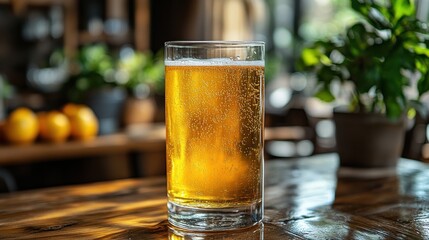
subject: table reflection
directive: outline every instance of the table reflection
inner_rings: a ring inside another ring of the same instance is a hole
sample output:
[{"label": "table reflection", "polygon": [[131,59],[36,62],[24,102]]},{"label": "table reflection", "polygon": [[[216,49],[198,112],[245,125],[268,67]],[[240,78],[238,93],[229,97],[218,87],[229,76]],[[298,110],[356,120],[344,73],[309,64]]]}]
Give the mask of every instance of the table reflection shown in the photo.
[{"label": "table reflection", "polygon": [[38,239],[42,238],[57,239],[208,239],[429,239],[429,165],[402,158],[394,175],[388,177],[354,178],[339,173],[337,155],[330,154],[292,160],[267,161],[265,180],[265,212],[263,224],[243,230],[218,232],[191,232],[172,228],[167,220],[165,178],[124,180],[79,186],[70,186],[4,195],[0,199],[0,239]]},{"label": "table reflection", "polygon": [[168,239],[171,240],[213,240],[217,239],[228,240],[260,240],[264,239],[264,225],[265,224],[261,223],[253,227],[240,230],[227,231],[219,232],[194,232],[177,228],[173,226],[169,226],[168,233]]}]

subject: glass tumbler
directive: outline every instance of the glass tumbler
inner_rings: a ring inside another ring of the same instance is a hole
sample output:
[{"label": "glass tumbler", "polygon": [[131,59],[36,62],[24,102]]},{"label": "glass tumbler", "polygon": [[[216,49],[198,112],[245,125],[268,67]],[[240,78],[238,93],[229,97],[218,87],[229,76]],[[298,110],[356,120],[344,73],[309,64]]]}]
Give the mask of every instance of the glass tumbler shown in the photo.
[{"label": "glass tumbler", "polygon": [[264,61],[265,47],[263,42],[202,41],[190,42],[165,42],[165,63],[166,77],[165,81],[167,174],[168,206],[168,219],[171,224],[180,228],[205,231],[216,231],[249,227],[259,223],[263,216],[263,155],[264,97]]}]

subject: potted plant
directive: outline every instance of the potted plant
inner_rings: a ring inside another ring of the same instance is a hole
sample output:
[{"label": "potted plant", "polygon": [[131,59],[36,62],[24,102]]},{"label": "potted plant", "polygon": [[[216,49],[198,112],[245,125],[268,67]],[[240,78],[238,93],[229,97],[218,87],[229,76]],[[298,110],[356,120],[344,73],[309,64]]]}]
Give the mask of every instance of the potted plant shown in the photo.
[{"label": "potted plant", "polygon": [[129,91],[129,95],[124,108],[124,124],[127,125],[139,123],[145,123],[154,121],[158,108],[154,97],[158,94],[163,96],[164,86],[164,67],[162,53],[162,51],[155,55],[150,52],[138,52],[128,49],[127,54],[125,54],[118,60],[118,71],[129,77],[125,84],[125,85]]},{"label": "potted plant", "polygon": [[129,47],[122,48],[119,52],[118,57],[114,57],[105,44],[95,44],[84,46],[79,52],[75,72],[69,82],[65,85],[70,99],[75,102],[82,102],[88,105],[92,108],[99,119],[100,125],[100,134],[105,134],[115,132],[123,119],[125,125],[136,123],[149,122],[153,121],[157,108],[155,101],[153,96],[158,93],[163,93],[164,81],[164,69],[163,60],[161,53],[154,56],[149,52],[141,52],[135,51]]},{"label": "potted plant", "polygon": [[99,121],[99,134],[103,135],[115,132],[119,129],[123,105],[127,95],[126,89],[123,87],[124,77],[115,73],[115,63],[114,59],[108,51],[107,45],[102,44],[95,44],[82,47],[78,53],[75,72],[72,76],[70,80],[65,86],[70,101],[83,103],[89,106],[95,113]]},{"label": "potted plant", "polygon": [[362,16],[362,20],[347,28],[345,33],[328,40],[321,40],[304,49],[298,62],[298,66],[301,70],[314,72],[317,83],[317,88],[315,96],[324,101],[332,102],[340,98],[348,104],[345,108],[335,108],[334,113],[334,119],[336,126],[336,141],[341,166],[360,168],[394,168],[402,150],[406,119],[408,114],[416,110],[423,114],[425,109],[420,100],[423,94],[429,90],[429,41],[427,24],[416,19],[416,13],[413,1],[407,0],[391,0],[385,1],[363,0],[351,0],[351,7]]}]

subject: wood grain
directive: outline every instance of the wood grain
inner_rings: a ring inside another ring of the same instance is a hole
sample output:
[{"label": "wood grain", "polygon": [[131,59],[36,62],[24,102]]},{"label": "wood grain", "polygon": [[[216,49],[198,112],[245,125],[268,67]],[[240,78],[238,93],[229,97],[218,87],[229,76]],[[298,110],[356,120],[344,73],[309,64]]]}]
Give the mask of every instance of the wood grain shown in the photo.
[{"label": "wood grain", "polygon": [[345,176],[337,176],[338,162],[335,154],[328,154],[303,159],[267,161],[265,179],[265,217],[262,225],[240,231],[213,233],[201,233],[183,232],[170,227],[166,220],[166,182],[164,178],[132,179],[76,186],[70,186],[0,195],[0,239],[429,239],[429,169],[428,165],[412,160],[401,159],[396,174],[388,177],[367,179],[358,179]]}]

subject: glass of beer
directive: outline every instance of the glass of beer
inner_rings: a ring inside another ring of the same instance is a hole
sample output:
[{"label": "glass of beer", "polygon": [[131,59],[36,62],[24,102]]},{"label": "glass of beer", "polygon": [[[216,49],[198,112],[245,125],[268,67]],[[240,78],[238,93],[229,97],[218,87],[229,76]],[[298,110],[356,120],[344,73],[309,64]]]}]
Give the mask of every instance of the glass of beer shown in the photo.
[{"label": "glass of beer", "polygon": [[264,97],[264,42],[203,41],[194,42],[169,42],[165,43],[166,97],[166,128],[168,219],[171,224],[177,227],[191,230],[214,231],[243,228],[252,226],[261,222],[263,215],[263,153]]}]

